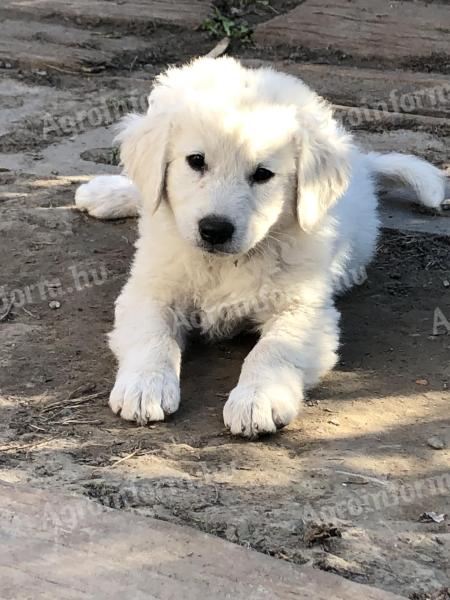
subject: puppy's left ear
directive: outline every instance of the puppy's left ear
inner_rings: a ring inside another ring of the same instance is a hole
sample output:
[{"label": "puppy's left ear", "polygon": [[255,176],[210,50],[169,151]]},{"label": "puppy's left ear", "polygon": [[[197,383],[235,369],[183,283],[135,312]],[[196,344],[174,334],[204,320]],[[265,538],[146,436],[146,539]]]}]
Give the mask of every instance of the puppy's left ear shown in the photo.
[{"label": "puppy's left ear", "polygon": [[297,214],[300,225],[305,232],[312,232],[330,208],[345,192],[349,183],[350,164],[349,157],[352,147],[350,136],[334,120],[330,119],[324,124],[300,124],[297,139]]},{"label": "puppy's left ear", "polygon": [[169,131],[170,126],[167,116],[151,109],[144,115],[130,114],[121,121],[121,130],[116,139],[120,144],[121,150],[120,155],[125,172],[136,185],[142,195],[144,207],[148,206],[151,212],[155,212],[161,202],[164,193],[165,179],[168,158],[167,154]]}]

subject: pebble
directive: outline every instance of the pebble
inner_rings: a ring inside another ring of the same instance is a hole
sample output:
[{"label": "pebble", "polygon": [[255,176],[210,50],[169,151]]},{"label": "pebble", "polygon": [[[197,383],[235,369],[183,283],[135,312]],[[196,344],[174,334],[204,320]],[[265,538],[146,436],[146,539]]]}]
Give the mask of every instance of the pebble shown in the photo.
[{"label": "pebble", "polygon": [[368,480],[364,478],[364,476],[356,474],[348,474],[344,483],[345,484],[351,484],[366,485],[370,482]]},{"label": "pebble", "polygon": [[432,448],[438,450],[444,449],[446,445],[445,444],[443,440],[436,436],[431,436],[427,441],[427,445]]},{"label": "pebble", "polygon": [[49,308],[53,309],[54,310],[58,309],[61,307],[61,303],[59,301],[55,300],[49,302]]}]

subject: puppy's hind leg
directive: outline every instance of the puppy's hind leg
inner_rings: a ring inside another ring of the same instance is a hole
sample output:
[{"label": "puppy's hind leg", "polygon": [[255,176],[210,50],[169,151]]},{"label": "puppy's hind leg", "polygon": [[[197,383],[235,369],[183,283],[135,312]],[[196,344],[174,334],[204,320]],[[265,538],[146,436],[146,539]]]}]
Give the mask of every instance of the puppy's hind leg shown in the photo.
[{"label": "puppy's hind leg", "polygon": [[125,176],[119,175],[106,175],[96,177],[89,182],[80,186],[77,190],[75,196],[75,204],[79,210],[88,212],[92,216],[99,219],[115,219],[127,217],[134,217],[138,216],[140,208],[141,200],[139,192],[137,188],[130,179]]}]

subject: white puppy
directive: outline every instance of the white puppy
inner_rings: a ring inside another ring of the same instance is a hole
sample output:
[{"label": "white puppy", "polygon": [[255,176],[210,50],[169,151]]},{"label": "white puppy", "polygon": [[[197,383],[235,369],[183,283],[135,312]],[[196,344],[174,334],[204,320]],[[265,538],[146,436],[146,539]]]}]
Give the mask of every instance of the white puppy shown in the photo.
[{"label": "white puppy", "polygon": [[334,305],[334,295],[351,285],[352,273],[357,273],[372,259],[379,229],[375,177],[400,181],[414,189],[421,204],[438,208],[444,198],[445,179],[438,169],[415,157],[396,154],[384,155],[364,154],[354,145],[352,138],[333,117],[330,106],[298,79],[266,68],[251,71],[232,58],[201,59],[181,68],[171,68],[157,79],[149,98],[149,108],[146,114],[126,117],[119,137],[126,176],[99,177],[77,190],[76,204],[96,217],[111,218],[140,214],[140,233],[131,275],[117,302],[115,327],[109,341],[119,363],[117,379],[110,397],[110,407],[125,419],[144,423],[160,420],[178,409],[181,353],[186,332],[197,326],[207,335],[230,334],[241,321],[251,322],[262,336],[244,362],[238,383],[224,406],[224,422],[233,433],[250,437],[282,427],[296,418],[306,389],[314,385],[336,364],[339,341],[339,315]]}]

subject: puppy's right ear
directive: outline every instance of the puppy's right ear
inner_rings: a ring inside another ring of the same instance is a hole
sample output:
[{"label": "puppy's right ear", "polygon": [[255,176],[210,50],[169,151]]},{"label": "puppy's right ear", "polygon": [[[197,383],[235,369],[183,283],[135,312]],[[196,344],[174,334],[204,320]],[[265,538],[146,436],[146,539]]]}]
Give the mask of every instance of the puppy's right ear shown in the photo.
[{"label": "puppy's right ear", "polygon": [[169,127],[167,117],[161,114],[155,114],[150,110],[146,115],[129,114],[121,121],[120,132],[116,138],[121,147],[120,156],[125,172],[138,188],[142,196],[144,203],[152,212],[156,211],[161,202],[164,191],[167,160],[168,135]]}]

